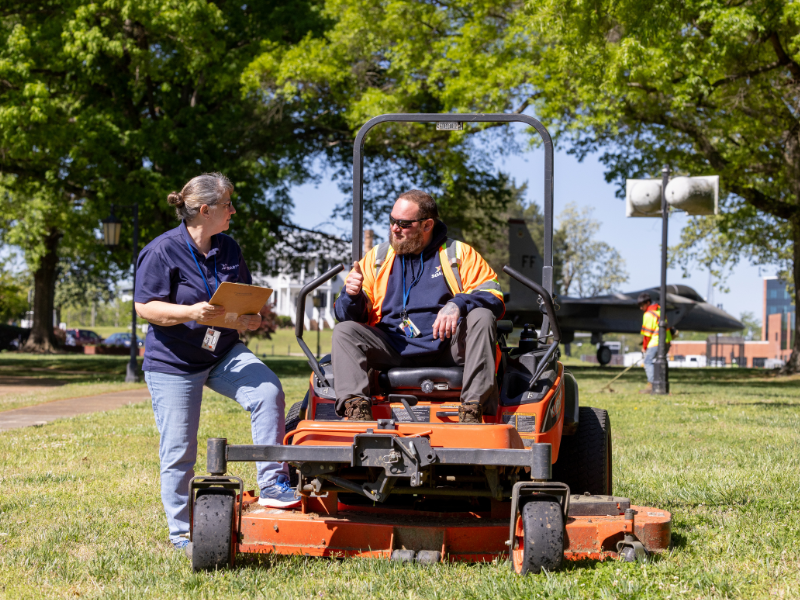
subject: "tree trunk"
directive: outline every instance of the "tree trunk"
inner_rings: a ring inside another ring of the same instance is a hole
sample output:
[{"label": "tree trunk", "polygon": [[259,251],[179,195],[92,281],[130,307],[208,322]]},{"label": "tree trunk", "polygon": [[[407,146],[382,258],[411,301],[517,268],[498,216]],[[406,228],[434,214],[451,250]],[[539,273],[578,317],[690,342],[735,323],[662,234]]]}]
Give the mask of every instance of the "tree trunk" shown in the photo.
[{"label": "tree trunk", "polygon": [[[785,366],[781,369],[781,374],[792,374],[800,372],[800,319],[797,318],[797,311],[800,306],[800,215],[791,220],[791,224],[793,251],[793,259],[792,270],[794,282],[795,311],[794,340],[791,355]],[[766,323],[761,326],[766,326]]]},{"label": "tree trunk", "polygon": [[53,322],[54,300],[58,260],[57,250],[62,234],[56,230],[51,230],[45,238],[45,252],[34,274],[33,324],[27,341],[23,348],[23,352],[42,353],[51,353],[57,350]]}]

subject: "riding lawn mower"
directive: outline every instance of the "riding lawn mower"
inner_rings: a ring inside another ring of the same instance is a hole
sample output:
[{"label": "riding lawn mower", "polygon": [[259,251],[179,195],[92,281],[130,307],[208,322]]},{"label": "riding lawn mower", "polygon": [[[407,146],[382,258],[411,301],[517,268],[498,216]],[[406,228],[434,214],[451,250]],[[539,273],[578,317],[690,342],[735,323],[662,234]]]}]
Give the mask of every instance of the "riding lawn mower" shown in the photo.
[{"label": "riding lawn mower", "polygon": [[[312,369],[307,397],[289,408],[283,445],[229,445],[224,437],[208,439],[207,476],[194,477],[190,485],[192,564],[196,570],[233,566],[237,553],[270,553],[328,557],[371,557],[423,563],[509,559],[516,573],[524,574],[557,569],[564,560],[621,558],[632,562],[669,548],[671,516],[666,510],[632,505],[628,498],[613,496],[611,424],[606,410],[580,406],[577,379],[557,360],[561,335],[552,296],[553,146],[549,133],[539,121],[524,114],[390,114],[373,118],[358,132],[354,147],[352,260],[362,258],[363,214],[363,140],[372,127],[385,122],[428,123],[445,130],[461,129],[464,123],[524,123],[534,128],[542,138],[545,155],[544,202],[544,263],[541,285],[506,266],[503,271],[524,285],[538,301],[543,313],[540,331],[526,325],[517,348],[505,345],[513,324],[497,321],[498,347],[496,369],[500,400],[496,414],[484,414],[480,424],[458,423],[463,368],[394,368],[374,375],[372,395],[374,422],[343,421],[334,411],[334,381],[330,355],[318,361],[303,340],[303,317],[307,295],[343,270],[340,264],[303,287],[297,299],[296,337]],[[277,461],[289,463],[301,506],[293,510],[264,508],[238,477],[225,475],[229,461]]]}]

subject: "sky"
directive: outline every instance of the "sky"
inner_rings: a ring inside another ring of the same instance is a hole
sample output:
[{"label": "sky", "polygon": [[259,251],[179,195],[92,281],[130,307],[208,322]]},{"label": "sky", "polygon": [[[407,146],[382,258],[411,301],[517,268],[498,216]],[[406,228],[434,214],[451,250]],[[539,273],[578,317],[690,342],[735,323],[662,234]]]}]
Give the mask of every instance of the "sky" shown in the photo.
[{"label": "sky", "polygon": [[[559,214],[568,203],[595,208],[593,217],[602,224],[597,238],[616,248],[625,259],[629,280],[621,286],[621,291],[636,290],[657,285],[660,281],[661,218],[625,218],[625,202],[615,196],[616,188],[604,180],[604,167],[596,155],[591,155],[582,162],[563,151],[557,151],[554,160],[554,202],[557,228]],[[316,228],[349,236],[349,222],[332,222],[329,216],[335,206],[345,199],[335,184],[324,176],[318,185],[310,184],[294,187],[292,194],[295,203],[294,222],[303,227]],[[715,288],[712,301],[737,318],[748,310],[761,320],[763,297],[762,277],[774,275],[777,270],[774,266],[753,266],[744,256],[725,282],[730,291],[724,294]],[[497,168],[510,174],[517,184],[528,181],[527,199],[541,204],[543,196],[543,150],[535,149],[524,154],[498,159],[495,164]],[[705,298],[708,294],[709,275],[705,269],[696,267],[689,278],[683,278],[681,269],[669,269],[667,282],[689,285]],[[669,220],[669,245],[679,243],[681,230],[688,221],[687,215],[674,211]],[[711,175],[714,173],[698,173],[695,175]]]}]

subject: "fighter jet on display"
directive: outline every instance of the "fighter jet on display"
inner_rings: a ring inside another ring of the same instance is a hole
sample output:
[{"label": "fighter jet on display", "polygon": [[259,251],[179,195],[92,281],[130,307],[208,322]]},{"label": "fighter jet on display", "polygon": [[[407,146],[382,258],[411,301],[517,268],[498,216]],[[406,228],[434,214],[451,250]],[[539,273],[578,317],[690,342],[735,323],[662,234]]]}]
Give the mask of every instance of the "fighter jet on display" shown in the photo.
[{"label": "fighter jet on display", "polygon": [[[642,314],[637,305],[637,296],[646,290],[654,302],[660,303],[660,286],[646,289],[584,298],[565,296],[558,296],[556,300],[557,315],[562,332],[562,341],[567,344],[572,342],[576,331],[592,333],[592,343],[601,344],[603,334],[610,333],[640,334]],[[669,326],[679,330],[714,333],[727,333],[744,330],[744,324],[721,309],[708,303],[691,287],[684,285],[667,285],[667,317]],[[511,267],[541,284],[543,261],[524,221],[520,220],[509,220],[509,246]],[[512,278],[510,292],[506,300],[506,318],[518,325],[525,323],[540,324],[542,317],[537,300],[529,289]],[[603,352],[601,347],[598,351],[598,360],[604,365],[610,360],[610,352]]]}]

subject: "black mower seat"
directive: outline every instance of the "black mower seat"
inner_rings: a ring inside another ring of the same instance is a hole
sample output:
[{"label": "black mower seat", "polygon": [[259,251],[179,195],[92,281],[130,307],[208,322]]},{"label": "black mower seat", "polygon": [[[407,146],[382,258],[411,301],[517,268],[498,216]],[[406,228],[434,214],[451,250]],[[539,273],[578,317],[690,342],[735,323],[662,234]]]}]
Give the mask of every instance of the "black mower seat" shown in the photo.
[{"label": "black mower seat", "polygon": [[[382,388],[388,390],[402,389],[407,390],[421,390],[427,393],[431,391],[461,390],[462,386],[463,374],[463,367],[421,367],[417,368],[393,368],[379,374],[379,383]],[[429,387],[432,382],[433,390],[423,389]]]}]

